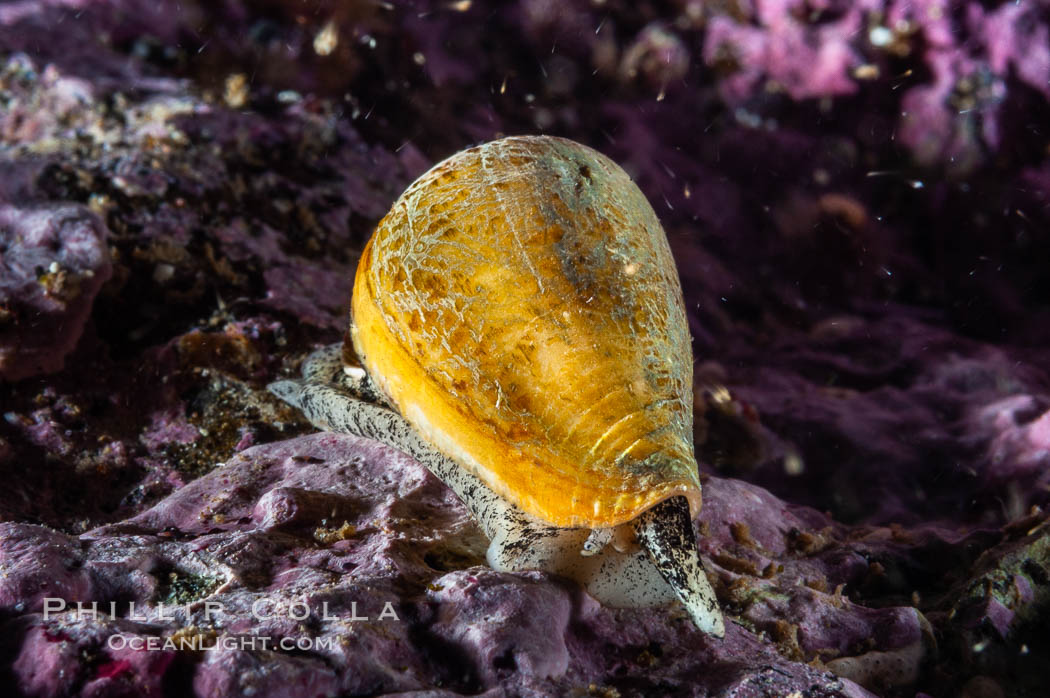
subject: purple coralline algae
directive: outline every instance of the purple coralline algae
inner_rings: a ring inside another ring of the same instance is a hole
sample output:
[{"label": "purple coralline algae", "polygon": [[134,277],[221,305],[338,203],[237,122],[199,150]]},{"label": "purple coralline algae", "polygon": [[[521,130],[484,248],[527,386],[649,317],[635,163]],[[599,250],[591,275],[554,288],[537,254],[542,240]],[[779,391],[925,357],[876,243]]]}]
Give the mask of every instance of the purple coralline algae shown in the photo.
[{"label": "purple coralline algae", "polygon": [[[1050,291],[1044,265],[1050,240],[1050,10],[1038,2],[840,1],[623,2],[619,0],[385,3],[93,0],[24,0],[0,4],[0,516],[0,684],[23,696],[231,695],[578,696],[1045,696],[1050,569]],[[309,351],[343,338],[353,270],[372,229],[401,191],[431,163],[480,140],[536,131],[571,137],[621,162],[647,195],[667,231],[682,281],[695,356],[694,431],[704,490],[697,541],[728,626],[724,641],[699,634],[679,608],[607,609],[571,582],[542,572],[496,573],[485,564],[486,540],[457,499],[416,461],[372,441],[315,431],[265,391],[267,382],[296,374]]]},{"label": "purple coralline algae", "polygon": [[0,376],[0,380],[16,380],[61,369],[66,356],[73,350],[89,317],[95,296],[111,272],[106,230],[100,220],[86,209],[71,204],[26,208],[0,204]]},{"label": "purple coralline algae", "polygon": [[861,33],[864,17],[873,10],[872,3],[862,2],[840,8],[814,7],[814,14],[829,14],[828,21],[814,22],[802,2],[779,0],[762,0],[753,4],[744,3],[746,15],[717,14],[711,18],[706,34],[703,57],[707,65],[728,73],[719,86],[728,102],[744,101],[760,90],[783,90],[795,100],[850,94],[856,91],[857,86],[850,73],[861,61],[851,39]]},{"label": "purple coralline algae", "polygon": [[[915,609],[855,610],[843,597],[824,608],[818,591],[801,582],[805,573],[824,579],[822,562],[801,563],[806,572],[782,572],[740,594],[743,627],[733,627],[723,642],[701,635],[683,614],[672,609],[622,610],[603,608],[578,588],[543,573],[504,574],[484,566],[485,540],[461,502],[418,463],[387,447],[355,437],[319,434],[248,449],[134,517],[72,537],[32,523],[5,523],[0,531],[0,600],[5,611],[17,612],[4,629],[7,643],[20,646],[11,671],[24,692],[54,696],[75,686],[80,692],[146,690],[178,680],[165,673],[183,672],[201,642],[207,647],[186,681],[200,695],[217,696],[262,691],[267,695],[293,695],[303,682],[325,695],[421,690],[437,682],[470,693],[519,683],[542,695],[562,695],[605,682],[613,659],[617,680],[647,692],[680,685],[687,675],[696,693],[760,681],[771,686],[821,686],[822,695],[861,696],[867,693],[831,673],[798,663],[757,639],[768,632],[801,656],[838,655],[860,642],[887,654],[920,643],[909,665],[893,671],[914,672],[923,656]],[[775,565],[789,553],[779,529],[808,525],[767,494],[746,486],[710,479],[711,517],[724,509],[738,511],[773,536],[750,542]],[[724,561],[714,566],[722,585],[737,586],[750,559],[738,552],[724,520],[700,518],[712,532],[708,544]],[[299,657],[281,651],[288,639],[317,649]],[[839,613],[839,631],[830,633],[818,616]],[[774,506],[761,518],[750,501],[759,498]],[[699,671],[705,665],[722,667],[715,676]]]}]

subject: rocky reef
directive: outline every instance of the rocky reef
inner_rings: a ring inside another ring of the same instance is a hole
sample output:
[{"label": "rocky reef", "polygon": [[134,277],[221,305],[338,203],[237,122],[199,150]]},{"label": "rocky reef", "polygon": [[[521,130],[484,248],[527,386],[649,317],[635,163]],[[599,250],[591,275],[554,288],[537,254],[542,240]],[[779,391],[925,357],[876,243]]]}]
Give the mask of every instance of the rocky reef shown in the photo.
[{"label": "rocky reef", "polygon": [[[1050,240],[1050,11],[1045,3],[908,0],[741,2],[574,0],[337,3],[284,0],[19,0],[0,4],[0,408],[0,682],[27,696],[253,695],[578,696],[1044,696],[1050,583],[1050,287],[1045,265]],[[685,291],[695,359],[696,444],[704,490],[698,542],[728,624],[724,641],[699,634],[679,609],[606,609],[569,581],[543,573],[498,574],[484,564],[485,539],[456,498],[417,462],[373,441],[316,432],[264,389],[345,330],[353,268],[372,229],[404,187],[432,163],[470,144],[508,134],[543,132],[572,138],[609,154],[639,182],[667,229]]]}]

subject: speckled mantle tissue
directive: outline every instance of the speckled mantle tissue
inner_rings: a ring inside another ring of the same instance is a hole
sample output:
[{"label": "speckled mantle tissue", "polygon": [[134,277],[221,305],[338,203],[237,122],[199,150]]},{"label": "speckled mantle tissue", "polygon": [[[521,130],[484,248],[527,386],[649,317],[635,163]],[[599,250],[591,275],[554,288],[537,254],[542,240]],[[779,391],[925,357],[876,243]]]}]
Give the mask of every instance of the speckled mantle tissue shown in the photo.
[{"label": "speckled mantle tissue", "polygon": [[[20,0],[0,3],[0,682],[20,696],[739,696],[1045,696],[1050,610],[1050,276],[1050,9],[1044,2],[587,0],[484,2]],[[484,564],[484,537],[454,496],[414,460],[376,442],[316,432],[264,390],[270,379],[294,374],[307,352],[342,338],[355,262],[374,225],[417,174],[457,149],[507,133],[561,134],[601,150],[625,167],[646,194],[667,230],[685,292],[695,359],[695,435],[705,494],[697,540],[728,623],[724,641],[701,635],[678,609],[605,609],[572,583],[545,573],[498,574]]]}]

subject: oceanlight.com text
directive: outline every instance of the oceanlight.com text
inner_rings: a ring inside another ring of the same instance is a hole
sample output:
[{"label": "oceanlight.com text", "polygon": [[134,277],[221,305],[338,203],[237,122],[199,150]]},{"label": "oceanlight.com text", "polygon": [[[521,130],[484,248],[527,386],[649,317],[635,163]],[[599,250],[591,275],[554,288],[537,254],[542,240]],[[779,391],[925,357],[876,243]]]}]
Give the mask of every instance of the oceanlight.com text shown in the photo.
[{"label": "oceanlight.com text", "polygon": [[207,635],[177,636],[162,637],[115,634],[108,637],[107,644],[111,650],[156,651],[210,651],[219,649],[226,650],[279,650],[290,651],[295,650],[306,651],[335,650],[337,641],[336,637],[288,637],[274,638],[267,636],[239,636],[225,635],[216,637]]}]

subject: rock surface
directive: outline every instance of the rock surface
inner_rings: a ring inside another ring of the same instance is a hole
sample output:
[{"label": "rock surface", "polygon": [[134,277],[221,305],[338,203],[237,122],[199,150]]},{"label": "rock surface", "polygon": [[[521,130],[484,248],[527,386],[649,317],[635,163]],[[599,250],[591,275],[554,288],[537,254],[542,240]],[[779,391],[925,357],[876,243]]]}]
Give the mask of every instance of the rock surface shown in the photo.
[{"label": "rock surface", "polygon": [[76,206],[57,205],[49,207],[23,209],[7,206],[0,207],[0,230],[3,234],[0,250],[3,273],[0,277],[0,378],[11,381],[61,369],[65,358],[74,348],[90,314],[95,295],[111,273],[105,229],[94,215]]},{"label": "rock surface", "polygon": [[[655,2],[361,3],[263,1],[21,0],[0,5],[0,469],[0,682],[27,696],[222,695],[350,695],[1041,696],[1049,647],[1044,632],[1050,600],[1050,311],[1044,263],[1050,230],[1050,162],[1043,123],[1050,123],[1050,11],[1037,2]],[[316,433],[264,391],[268,380],[293,374],[308,351],[342,336],[354,264],[372,228],[403,188],[431,163],[478,140],[535,131],[567,136],[598,148],[623,164],[647,194],[668,232],[685,289],[696,358],[696,440],[705,492],[697,539],[728,622],[723,642],[698,634],[677,609],[605,609],[569,582],[542,573],[498,574],[484,566],[485,541],[458,501],[413,460],[367,440]]]}]

